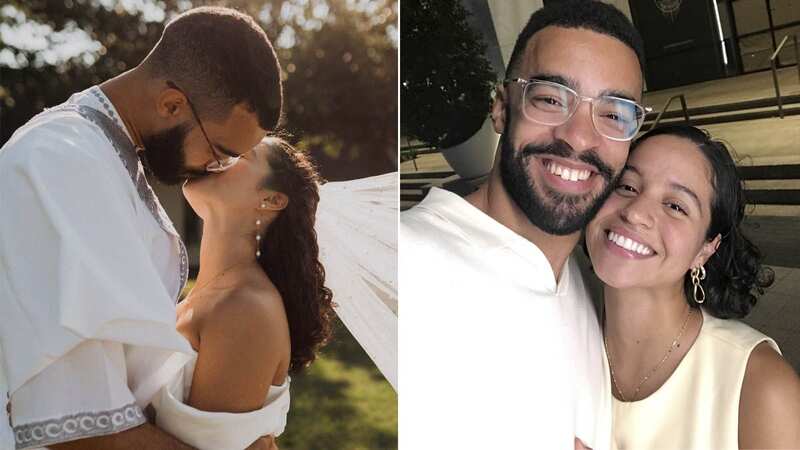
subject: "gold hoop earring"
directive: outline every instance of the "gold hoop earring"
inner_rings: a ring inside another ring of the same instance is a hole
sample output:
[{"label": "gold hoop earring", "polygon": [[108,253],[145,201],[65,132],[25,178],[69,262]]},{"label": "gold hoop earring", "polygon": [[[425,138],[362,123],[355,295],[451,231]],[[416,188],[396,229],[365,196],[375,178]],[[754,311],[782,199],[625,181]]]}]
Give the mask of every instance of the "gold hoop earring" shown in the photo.
[{"label": "gold hoop earring", "polygon": [[692,269],[690,274],[693,286],[693,293],[694,301],[698,304],[703,304],[706,298],[705,292],[700,282],[706,278],[706,272],[704,266],[699,266]]}]

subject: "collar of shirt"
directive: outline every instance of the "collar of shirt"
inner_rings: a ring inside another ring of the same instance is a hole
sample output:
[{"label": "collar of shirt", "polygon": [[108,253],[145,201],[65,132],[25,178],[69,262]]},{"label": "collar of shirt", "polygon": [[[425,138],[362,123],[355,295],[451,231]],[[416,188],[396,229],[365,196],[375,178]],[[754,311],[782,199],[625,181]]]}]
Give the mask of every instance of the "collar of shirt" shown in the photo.
[{"label": "collar of shirt", "polygon": [[549,262],[543,252],[532,242],[519,235],[487,214],[475,207],[459,195],[443,189],[432,187],[425,198],[415,207],[423,209],[458,227],[466,241],[471,245],[485,251],[489,251],[505,249],[514,253],[541,273],[536,274],[537,282],[544,282],[543,289],[556,296],[563,296],[569,293],[571,266],[571,256],[565,263],[560,279],[557,283]]},{"label": "collar of shirt", "polygon": [[102,112],[113,120],[120,127],[131,142],[135,144],[130,133],[113,104],[97,84],[81,92],[75,93],[68,99],[67,103],[89,106]]}]

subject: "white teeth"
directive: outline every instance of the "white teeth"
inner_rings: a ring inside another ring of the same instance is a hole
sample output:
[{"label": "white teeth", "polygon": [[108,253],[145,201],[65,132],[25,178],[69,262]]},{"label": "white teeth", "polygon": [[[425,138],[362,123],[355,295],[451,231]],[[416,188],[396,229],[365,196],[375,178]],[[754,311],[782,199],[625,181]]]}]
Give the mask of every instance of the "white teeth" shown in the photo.
[{"label": "white teeth", "polygon": [[616,233],[609,231],[607,236],[608,240],[613,242],[617,245],[627,250],[647,256],[653,253],[653,250],[647,246],[631,239],[620,235]]},{"label": "white teeth", "polygon": [[590,170],[581,170],[571,169],[557,164],[551,161],[548,164],[546,168],[550,173],[560,177],[566,181],[583,181],[589,178],[592,173]]}]

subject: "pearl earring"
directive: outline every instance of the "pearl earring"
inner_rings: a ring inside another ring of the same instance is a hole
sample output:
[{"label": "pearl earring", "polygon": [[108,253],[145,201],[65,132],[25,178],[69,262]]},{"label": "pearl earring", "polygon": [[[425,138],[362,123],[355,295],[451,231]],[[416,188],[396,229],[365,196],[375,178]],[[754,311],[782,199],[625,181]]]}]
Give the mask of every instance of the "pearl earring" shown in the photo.
[{"label": "pearl earring", "polygon": [[260,247],[261,236],[259,233],[259,229],[261,224],[261,220],[259,219],[260,220],[256,220],[256,242],[257,246],[256,255],[257,258],[260,258],[261,254]]}]

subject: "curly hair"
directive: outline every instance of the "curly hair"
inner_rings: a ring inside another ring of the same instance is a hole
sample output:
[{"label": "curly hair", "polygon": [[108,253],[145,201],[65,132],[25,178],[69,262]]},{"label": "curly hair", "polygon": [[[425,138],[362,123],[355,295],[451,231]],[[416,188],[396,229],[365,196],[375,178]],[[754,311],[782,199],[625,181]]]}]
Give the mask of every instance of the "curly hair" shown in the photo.
[{"label": "curly hair", "polygon": [[[723,142],[713,139],[707,131],[683,124],[659,127],[644,134],[631,145],[631,155],[640,144],[653,136],[670,135],[686,139],[695,144],[707,161],[712,173],[712,186],[714,194],[711,207],[711,221],[706,234],[706,241],[712,241],[717,235],[721,236],[719,247],[705,264],[707,276],[703,283],[706,299],[703,305],[708,312],[717,317],[725,319],[745,317],[755,305],[758,298],[774,281],[774,271],[762,265],[762,253],[743,233],[741,227],[746,205],[743,183],[736,165],[727,147]],[[697,306],[693,300],[691,279],[688,271],[684,278],[684,288],[688,304]]]},{"label": "curly hair", "polygon": [[572,29],[580,28],[589,30],[615,38],[625,44],[635,52],[641,68],[645,67],[644,43],[639,33],[629,19],[615,7],[596,0],[563,0],[549,3],[531,15],[526,25],[518,36],[507,65],[507,75],[510,76],[516,69],[529,41],[535,33],[548,26],[554,26]]},{"label": "curly hair", "polygon": [[318,185],[321,179],[312,161],[302,152],[294,148],[284,140],[276,137],[266,137],[260,144],[268,149],[268,161],[272,172],[263,183],[263,187],[286,194],[290,201],[268,228],[260,246],[261,255],[259,263],[282,297],[289,325],[291,345],[290,373],[297,373],[314,361],[318,350],[331,339],[333,312],[332,291],[325,286],[325,270],[319,260],[319,250],[315,228],[315,219],[319,196]]}]

